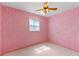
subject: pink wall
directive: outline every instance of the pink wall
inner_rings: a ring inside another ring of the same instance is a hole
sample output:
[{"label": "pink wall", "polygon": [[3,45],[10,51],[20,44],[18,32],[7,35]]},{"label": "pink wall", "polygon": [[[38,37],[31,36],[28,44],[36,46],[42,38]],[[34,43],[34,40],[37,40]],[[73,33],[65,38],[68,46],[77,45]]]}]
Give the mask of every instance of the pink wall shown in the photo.
[{"label": "pink wall", "polygon": [[[2,40],[1,33],[2,35],[1,30],[1,25],[0,27],[0,55],[2,52]],[[1,14],[1,5],[0,7],[0,25],[2,24],[1,21],[1,17],[2,19]]]},{"label": "pink wall", "polygon": [[79,7],[77,8],[75,8],[71,10],[69,10],[63,13],[52,16],[49,17],[49,19],[48,23],[49,21],[48,25],[49,29],[48,32],[49,36],[47,37],[49,37],[49,41],[56,44],[69,48],[73,49],[77,51],[79,51]]},{"label": "pink wall", "polygon": [[[4,6],[0,6],[3,8],[1,8],[2,12],[1,16],[2,14],[2,28],[3,32],[2,30],[3,38],[2,37],[3,42],[2,40],[3,46],[3,53],[16,49],[28,46],[29,45],[35,44],[41,42],[43,42],[47,40],[47,27],[48,23],[47,22],[47,18],[33,14],[28,12],[22,11],[17,9]],[[28,27],[29,25],[28,24],[29,18],[34,18],[40,21],[40,26],[41,30],[38,32],[29,32],[29,28]]]},{"label": "pink wall", "polygon": [[[51,16],[47,18],[45,17],[40,16],[27,12],[23,11],[13,8],[8,7],[6,6],[0,5],[0,25],[1,23],[0,28],[0,55],[3,51],[3,53],[14,50],[15,49],[16,49],[29,46],[30,45],[46,41],[47,40],[52,43],[53,43],[69,48],[73,49],[77,51],[79,51],[79,25],[78,27],[79,23],[79,8],[77,8],[67,11],[63,13]],[[29,17],[32,18],[34,18],[40,21],[41,25],[40,23],[41,27],[41,31],[37,32],[29,32],[28,24],[29,18]]]}]

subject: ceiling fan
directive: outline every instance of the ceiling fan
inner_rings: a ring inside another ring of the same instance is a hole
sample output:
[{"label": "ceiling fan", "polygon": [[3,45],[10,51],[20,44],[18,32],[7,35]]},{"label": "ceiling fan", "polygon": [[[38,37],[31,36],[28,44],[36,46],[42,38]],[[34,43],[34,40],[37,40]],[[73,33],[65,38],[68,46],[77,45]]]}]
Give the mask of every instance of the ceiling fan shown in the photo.
[{"label": "ceiling fan", "polygon": [[50,11],[57,10],[57,8],[49,8],[49,3],[47,2],[45,2],[42,9],[35,10],[41,12],[41,14],[45,15]]}]

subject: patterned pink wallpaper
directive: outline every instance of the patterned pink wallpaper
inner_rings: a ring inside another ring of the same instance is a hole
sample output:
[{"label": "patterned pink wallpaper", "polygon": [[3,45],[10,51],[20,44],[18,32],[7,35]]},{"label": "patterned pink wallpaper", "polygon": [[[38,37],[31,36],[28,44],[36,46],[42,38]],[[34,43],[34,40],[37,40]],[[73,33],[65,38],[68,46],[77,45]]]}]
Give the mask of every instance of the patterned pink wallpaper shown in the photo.
[{"label": "patterned pink wallpaper", "polygon": [[2,52],[2,37],[1,33],[2,35],[1,26],[2,28],[1,23],[2,25],[1,20],[2,22],[1,17],[2,19],[1,14],[1,4],[0,6],[0,55]]},{"label": "patterned pink wallpaper", "polygon": [[[2,20],[2,25],[1,24],[2,28],[1,27],[2,31],[2,48],[1,46],[3,53],[14,50],[19,48],[26,47],[30,45],[38,43],[43,42],[47,40],[47,27],[48,23],[47,22],[47,18],[37,15],[27,12],[23,11],[13,8],[12,8],[5,6],[1,6],[1,10],[0,8],[1,12],[2,19],[1,18],[0,20]],[[28,22],[29,24],[28,20],[29,22],[29,18],[33,18],[39,20],[40,22],[40,31],[38,32],[31,32],[29,31],[29,27]]]},{"label": "patterned pink wallpaper", "polygon": [[[54,15],[47,18],[42,16],[37,15],[27,12],[13,8],[1,5],[0,6],[0,25],[1,23],[0,28],[0,54],[3,53],[11,51],[17,49],[29,46],[30,45],[36,44],[38,43],[47,41],[52,43],[57,44],[64,47],[68,48],[73,49],[76,51],[79,51],[79,25],[78,27],[79,23],[79,7],[65,12],[60,14]],[[40,21],[40,31],[38,32],[30,32],[29,30],[29,26],[28,24],[29,18],[34,18]]]},{"label": "patterned pink wallpaper", "polygon": [[63,13],[52,16],[49,17],[48,23],[49,31],[48,29],[49,37],[48,35],[49,38],[50,43],[51,42],[65,47],[68,48],[74,49],[75,51],[79,51],[79,7],[77,8],[75,8],[71,10],[69,10]]}]

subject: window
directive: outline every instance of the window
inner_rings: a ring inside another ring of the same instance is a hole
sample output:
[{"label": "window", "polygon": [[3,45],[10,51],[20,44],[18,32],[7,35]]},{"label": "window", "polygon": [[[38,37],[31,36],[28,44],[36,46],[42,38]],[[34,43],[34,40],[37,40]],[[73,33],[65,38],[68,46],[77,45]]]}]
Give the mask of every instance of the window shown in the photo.
[{"label": "window", "polygon": [[29,31],[40,31],[40,24],[39,20],[34,19],[30,18],[29,19]]}]

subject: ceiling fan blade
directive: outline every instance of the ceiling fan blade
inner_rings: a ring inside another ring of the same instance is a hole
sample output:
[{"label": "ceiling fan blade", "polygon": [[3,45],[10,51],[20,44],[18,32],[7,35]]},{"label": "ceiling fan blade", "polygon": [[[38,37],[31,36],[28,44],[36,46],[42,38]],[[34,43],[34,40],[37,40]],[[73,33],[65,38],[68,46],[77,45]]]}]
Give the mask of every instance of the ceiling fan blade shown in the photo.
[{"label": "ceiling fan blade", "polygon": [[38,11],[42,11],[44,9],[37,9],[39,10],[35,10]]},{"label": "ceiling fan blade", "polygon": [[48,10],[57,10],[57,8],[48,8]]},{"label": "ceiling fan blade", "polygon": [[38,9],[40,10],[35,10],[37,11],[44,15],[46,14],[45,9]]}]

